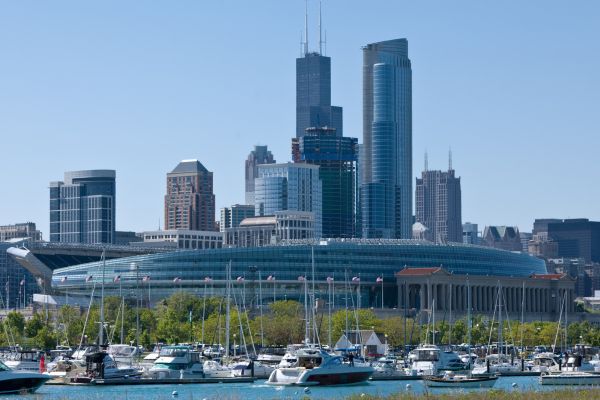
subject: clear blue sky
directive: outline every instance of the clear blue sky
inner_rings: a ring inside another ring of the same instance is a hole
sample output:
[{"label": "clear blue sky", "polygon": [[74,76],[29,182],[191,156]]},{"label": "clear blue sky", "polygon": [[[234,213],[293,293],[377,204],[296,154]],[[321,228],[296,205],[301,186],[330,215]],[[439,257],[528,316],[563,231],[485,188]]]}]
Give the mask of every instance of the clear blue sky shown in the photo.
[{"label": "clear blue sky", "polygon": [[[278,161],[290,160],[290,140],[295,130],[295,63],[304,22],[303,0],[209,1],[38,1],[18,0],[0,4],[0,224],[35,221],[48,239],[48,182],[61,179],[65,170],[108,168],[117,170],[117,229],[137,231],[155,229],[162,218],[166,175],[181,159],[198,158],[213,173],[218,207],[244,202],[244,160],[254,144],[268,144]],[[600,75],[600,1],[460,1],[324,0],[323,13],[332,65],[333,103],[344,107],[344,134],[362,139],[362,44],[406,36],[413,68],[414,175],[422,171],[424,150],[428,149],[430,169],[446,168],[448,147],[452,147],[456,172],[462,177],[463,220],[486,224],[513,224],[528,232],[535,217],[586,217],[600,221]],[[315,49],[317,0],[310,0],[311,45]]]}]

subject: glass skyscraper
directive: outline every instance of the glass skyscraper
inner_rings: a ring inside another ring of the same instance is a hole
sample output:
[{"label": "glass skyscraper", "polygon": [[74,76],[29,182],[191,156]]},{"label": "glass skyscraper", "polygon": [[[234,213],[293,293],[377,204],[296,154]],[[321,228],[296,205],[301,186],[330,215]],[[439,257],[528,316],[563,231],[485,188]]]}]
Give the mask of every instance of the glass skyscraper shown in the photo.
[{"label": "glass skyscraper", "polygon": [[406,39],[397,39],[369,44],[363,48],[363,144],[361,150],[361,213],[363,228],[363,238],[410,238],[412,223],[412,76],[411,63],[408,57],[408,44]]},{"label": "glass skyscraper", "polygon": [[296,59],[296,138],[304,136],[306,129],[312,127],[322,127],[326,126],[335,129],[338,136],[343,136],[343,115],[342,107],[331,106],[331,58],[323,55],[318,52],[311,52],[305,51],[304,56]]},{"label": "glass skyscraper", "polygon": [[115,182],[116,174],[115,170],[85,170],[79,171],[64,172],[64,181],[51,182],[49,187],[50,195],[50,241],[66,243],[115,243],[115,218],[116,212],[115,208],[116,188]]},{"label": "glass skyscraper", "polygon": [[306,211],[314,213],[315,237],[320,238],[322,233],[322,185],[319,175],[319,167],[315,165],[291,163],[273,164],[259,165],[258,170],[259,176],[255,181],[255,216],[261,216],[274,215],[275,212],[288,210],[293,211]]},{"label": "glass skyscraper", "polygon": [[356,228],[355,221],[355,178],[358,153],[358,140],[354,138],[337,136],[334,128],[308,128],[304,137],[292,139],[292,153],[294,162],[310,164],[319,166],[319,174],[322,185],[322,235],[326,238],[350,238],[355,237]]},{"label": "glass skyscraper", "polygon": [[268,150],[268,146],[264,146],[254,146],[254,150],[250,152],[245,162],[245,204],[254,205],[254,181],[258,174],[258,165],[276,163],[272,153]]}]

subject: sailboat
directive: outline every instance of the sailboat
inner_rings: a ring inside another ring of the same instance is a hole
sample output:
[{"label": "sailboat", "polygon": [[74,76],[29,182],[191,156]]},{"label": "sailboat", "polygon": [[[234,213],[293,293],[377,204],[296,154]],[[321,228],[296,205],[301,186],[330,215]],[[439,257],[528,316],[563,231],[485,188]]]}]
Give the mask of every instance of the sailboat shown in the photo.
[{"label": "sailboat", "polygon": [[[471,361],[469,356],[468,365],[468,370],[467,374],[456,374],[452,371],[448,371],[442,376],[424,376],[423,379],[426,386],[431,387],[445,387],[468,388],[489,388],[493,387],[498,378],[494,375],[485,375],[473,376],[471,372]],[[467,311],[468,339],[467,354],[471,354],[471,331],[472,327],[471,314],[471,293],[468,276],[467,277]]]}]

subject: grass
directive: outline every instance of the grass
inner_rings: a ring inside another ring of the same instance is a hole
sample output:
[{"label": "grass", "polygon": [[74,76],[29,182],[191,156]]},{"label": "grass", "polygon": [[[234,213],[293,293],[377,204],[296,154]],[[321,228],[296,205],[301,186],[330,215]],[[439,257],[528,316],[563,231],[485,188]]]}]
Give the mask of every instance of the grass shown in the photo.
[{"label": "grass", "polygon": [[454,394],[437,394],[425,393],[417,394],[401,393],[387,396],[365,395],[367,394],[353,395],[347,398],[349,400],[418,400],[426,399],[431,400],[521,400],[553,400],[557,399],[564,400],[595,400],[600,399],[600,389],[591,389],[587,390],[563,390],[543,392],[509,392],[497,390],[492,390],[485,392],[477,392]]}]

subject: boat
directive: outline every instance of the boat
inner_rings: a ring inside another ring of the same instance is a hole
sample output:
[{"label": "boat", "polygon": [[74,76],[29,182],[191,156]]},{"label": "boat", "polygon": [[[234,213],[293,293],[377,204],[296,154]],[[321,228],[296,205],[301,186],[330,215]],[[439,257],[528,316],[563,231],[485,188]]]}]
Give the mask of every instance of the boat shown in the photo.
[{"label": "boat", "polygon": [[120,367],[109,354],[103,351],[100,351],[86,355],[86,367],[85,374],[78,373],[73,376],[67,375],[66,383],[75,384],[88,384],[93,383],[97,379],[101,379],[105,381],[134,378],[140,378],[142,374],[142,371],[136,368],[130,367]]},{"label": "boat", "polygon": [[286,349],[281,346],[277,347],[267,347],[261,348],[257,356],[257,360],[266,365],[270,365],[276,367],[282,360],[286,353]]},{"label": "boat", "polygon": [[232,378],[233,374],[232,369],[227,366],[225,366],[214,360],[206,360],[203,365],[204,374],[206,378]]},{"label": "boat", "polygon": [[476,365],[472,372],[475,375],[498,374],[505,374],[509,375],[521,372],[521,359],[516,359],[511,363],[511,357],[505,354],[490,354],[480,363]]},{"label": "boat", "polygon": [[452,371],[448,371],[442,376],[424,376],[423,380],[426,386],[431,387],[442,387],[477,388],[489,388],[493,387],[497,380],[497,376],[489,376],[481,375],[477,376],[473,375],[456,374]]},{"label": "boat", "polygon": [[193,378],[204,377],[203,360],[200,352],[191,350],[188,346],[164,346],[160,349],[159,356],[147,373],[148,377],[156,379],[179,378]]},{"label": "boat", "polygon": [[391,358],[386,357],[382,357],[372,363],[371,365],[374,369],[374,372],[371,378],[373,380],[387,380],[400,379],[406,377],[412,377],[403,367],[403,365],[398,363],[398,360]]},{"label": "boat", "polygon": [[140,358],[141,354],[138,347],[125,344],[112,344],[108,346],[107,351],[115,361],[119,364],[126,364],[131,365],[135,359]]},{"label": "boat", "polygon": [[24,371],[16,371],[11,369],[7,365],[0,361],[0,394],[10,394],[33,393],[47,381],[51,379],[49,375],[36,372]]},{"label": "boat", "polygon": [[423,344],[410,352],[409,359],[411,362],[411,373],[414,375],[437,375],[441,372],[446,371],[456,371],[465,370],[466,366],[461,360],[457,353],[453,351],[442,351],[437,345],[429,344]]},{"label": "boat", "polygon": [[539,382],[543,385],[600,385],[600,375],[588,372],[580,371],[563,371],[563,372],[554,374],[545,372],[540,375]]},{"label": "boat", "polygon": [[273,371],[274,371],[275,367],[261,362],[260,361],[244,360],[229,365],[232,375],[236,377],[246,377],[251,376],[262,379],[268,378]]},{"label": "boat", "polygon": [[44,352],[36,350],[25,350],[18,348],[14,350],[3,354],[1,357],[6,366],[16,371],[24,371],[39,372],[41,360],[45,358]]},{"label": "boat", "polygon": [[304,386],[315,385],[336,385],[353,384],[365,382],[374,374],[374,368],[367,366],[353,366],[342,363],[342,357],[330,354],[321,349],[308,347],[298,350],[295,355],[297,359],[297,366],[289,368],[279,368],[273,371],[267,380],[267,384],[274,385],[300,385]]}]

